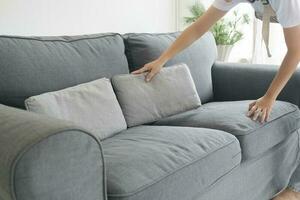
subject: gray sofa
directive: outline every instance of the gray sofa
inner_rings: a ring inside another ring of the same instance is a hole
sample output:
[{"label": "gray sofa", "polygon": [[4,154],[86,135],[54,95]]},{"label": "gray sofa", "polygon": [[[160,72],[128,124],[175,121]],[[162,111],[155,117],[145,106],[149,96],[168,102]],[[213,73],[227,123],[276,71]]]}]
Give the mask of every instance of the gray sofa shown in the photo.
[{"label": "gray sofa", "polygon": [[300,113],[298,107],[300,103],[300,71],[296,72],[274,105],[269,122],[262,124],[253,121],[245,116],[250,101],[262,96],[276,72],[277,66],[216,63],[216,46],[212,36],[209,32],[189,48],[167,63],[167,66],[178,63],[186,63],[190,69],[203,105],[197,109],[171,116],[153,123],[130,128],[102,141],[87,131],[71,123],[34,114],[24,111],[24,100],[28,97],[46,92],[58,90],[103,77],[110,78],[114,75],[127,73],[154,59],[175,40],[179,33],[161,34],[138,34],[132,33],[123,35],[111,33],[104,34],[64,37],[20,37],[0,36],[0,200],[178,200],[268,200],[287,186],[299,164],[299,143]]}]

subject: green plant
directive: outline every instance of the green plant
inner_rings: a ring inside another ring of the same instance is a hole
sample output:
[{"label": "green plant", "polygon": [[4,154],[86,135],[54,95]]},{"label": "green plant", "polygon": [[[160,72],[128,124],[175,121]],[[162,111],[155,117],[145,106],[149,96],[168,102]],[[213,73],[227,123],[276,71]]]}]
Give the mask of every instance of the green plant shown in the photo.
[{"label": "green plant", "polygon": [[203,15],[206,10],[203,4],[197,2],[196,4],[195,2],[195,4],[191,6],[189,10],[192,16],[188,17],[184,17],[184,20],[186,24],[190,24],[196,21],[199,17]]},{"label": "green plant", "polygon": [[[232,16],[225,18],[222,19],[212,26],[211,31],[214,36],[217,45],[233,45],[242,39],[244,35],[241,30],[240,31],[242,25],[250,23],[250,19],[248,14],[245,14],[241,15],[236,11],[234,11]],[[188,17],[185,17],[184,20],[186,24],[190,24],[196,21],[199,17],[203,15],[205,11],[205,7],[200,3],[195,3],[194,5],[190,7],[190,11],[192,16]]]}]

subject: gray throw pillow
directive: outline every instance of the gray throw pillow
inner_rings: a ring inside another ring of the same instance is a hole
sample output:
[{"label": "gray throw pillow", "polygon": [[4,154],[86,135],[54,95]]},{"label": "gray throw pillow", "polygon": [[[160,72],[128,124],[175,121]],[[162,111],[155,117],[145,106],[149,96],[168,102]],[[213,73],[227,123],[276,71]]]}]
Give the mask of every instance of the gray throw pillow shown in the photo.
[{"label": "gray throw pillow", "polygon": [[155,76],[151,82],[145,82],[145,74],[137,75],[117,75],[112,78],[112,81],[114,89],[124,114],[128,126],[130,127],[147,123],[150,123],[162,118],[199,107],[201,102],[188,67],[184,64],[180,64],[168,68],[164,68]]},{"label": "gray throw pillow", "polygon": [[27,110],[33,112],[50,116],[56,118],[71,121],[97,135],[100,139],[104,139],[113,135],[127,128],[126,122],[119,104],[115,95],[109,79],[104,78],[58,91],[51,92],[31,97],[25,100],[25,105]]}]

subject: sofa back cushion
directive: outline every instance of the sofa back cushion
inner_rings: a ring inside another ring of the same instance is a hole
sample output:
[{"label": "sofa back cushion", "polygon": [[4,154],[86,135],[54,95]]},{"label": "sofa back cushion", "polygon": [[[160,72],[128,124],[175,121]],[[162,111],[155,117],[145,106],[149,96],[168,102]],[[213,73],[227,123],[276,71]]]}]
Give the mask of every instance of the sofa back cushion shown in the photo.
[{"label": "sofa back cushion", "polygon": [[184,64],[179,64],[174,66],[162,69],[161,72],[156,75],[151,82],[145,82],[145,74],[135,75],[117,75],[112,78],[112,82],[118,99],[122,108],[128,127],[140,125],[153,122],[163,118],[193,109],[197,108],[202,104],[196,90],[195,86],[188,67]]},{"label": "sofa back cushion", "polygon": [[25,102],[26,109],[29,111],[63,120],[71,121],[77,125],[82,127],[95,134],[101,140],[111,136],[127,128],[126,122],[109,79],[103,78],[98,80],[93,81],[75,86],[58,91],[46,93],[28,98]]},{"label": "sofa back cushion", "polygon": [[73,36],[51,37],[18,37],[0,36],[0,104],[3,104],[15,107],[24,108],[24,100],[29,97],[47,92],[54,91],[69,87],[86,82],[105,77],[109,78],[116,74],[124,73],[128,73],[128,66],[126,57],[124,53],[125,49],[123,40],[121,36],[117,34],[96,34],[94,35]]},{"label": "sofa back cushion", "polygon": [[[212,66],[215,61],[217,54],[216,45],[213,37],[211,33],[207,33],[200,39],[188,48],[179,54],[169,61],[166,65],[167,66],[173,65],[179,63],[186,63],[189,67],[202,103],[205,103],[213,99],[213,90],[212,85],[211,70]],[[181,33],[154,34],[149,34],[145,33],[137,34],[132,33],[124,35],[125,44],[126,50],[126,54],[131,72],[141,67],[145,64],[159,57],[161,53],[169,47]]]}]

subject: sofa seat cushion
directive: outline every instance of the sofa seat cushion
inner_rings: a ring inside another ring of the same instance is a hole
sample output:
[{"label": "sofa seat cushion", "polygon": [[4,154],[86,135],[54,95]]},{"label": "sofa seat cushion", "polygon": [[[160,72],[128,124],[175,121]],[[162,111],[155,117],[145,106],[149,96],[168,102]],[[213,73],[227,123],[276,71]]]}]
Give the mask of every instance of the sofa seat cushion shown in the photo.
[{"label": "sofa seat cushion", "polygon": [[271,112],[268,122],[262,124],[262,123],[254,121],[246,116],[249,104],[253,101],[247,100],[242,101],[218,102],[207,103],[197,109],[169,117],[156,122],[155,125],[183,126],[188,127],[199,127],[216,129],[228,132],[237,137],[240,143],[242,151],[243,160],[255,157],[262,153],[263,153],[284,140],[294,131],[300,127],[300,113],[298,107],[293,104],[281,101],[276,101]]},{"label": "sofa seat cushion", "polygon": [[237,139],[232,135],[222,131],[202,128],[171,127],[157,126],[140,126],[126,130],[115,136],[107,139],[102,142],[103,150],[105,158],[107,174],[108,194],[109,199],[137,200],[144,199],[167,200],[192,199],[192,196],[197,194],[212,184],[218,179],[228,173],[240,164],[241,159],[240,146]]}]

